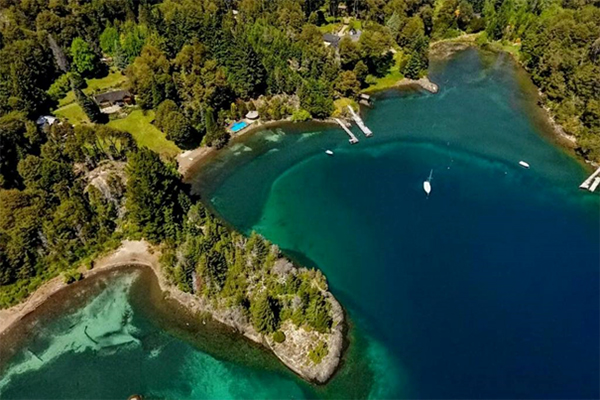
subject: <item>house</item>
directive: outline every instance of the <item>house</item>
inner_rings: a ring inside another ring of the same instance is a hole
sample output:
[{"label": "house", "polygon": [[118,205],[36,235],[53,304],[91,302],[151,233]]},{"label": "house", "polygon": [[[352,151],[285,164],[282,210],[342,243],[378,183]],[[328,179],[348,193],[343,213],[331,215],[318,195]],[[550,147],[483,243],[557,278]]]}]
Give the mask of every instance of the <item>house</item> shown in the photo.
[{"label": "house", "polygon": [[93,98],[100,108],[101,112],[108,114],[114,113],[119,111],[124,105],[128,104],[133,104],[134,100],[133,95],[129,92],[125,90],[119,90],[105,93],[94,96]]},{"label": "house", "polygon": [[36,124],[42,128],[48,127],[58,122],[58,120],[56,117],[48,115],[44,115],[46,116],[41,116],[36,120]]},{"label": "house", "polygon": [[323,40],[325,45],[327,46],[331,46],[337,48],[341,39],[339,36],[333,34],[327,33],[323,35]]}]

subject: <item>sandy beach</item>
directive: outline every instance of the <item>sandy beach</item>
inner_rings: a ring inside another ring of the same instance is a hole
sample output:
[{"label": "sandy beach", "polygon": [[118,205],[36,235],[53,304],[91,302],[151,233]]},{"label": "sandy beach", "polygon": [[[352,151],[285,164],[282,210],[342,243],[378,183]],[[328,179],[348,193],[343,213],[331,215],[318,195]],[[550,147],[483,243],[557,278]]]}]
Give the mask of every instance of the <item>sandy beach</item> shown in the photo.
[{"label": "sandy beach", "polygon": [[[105,273],[116,268],[128,265],[140,265],[158,268],[158,255],[150,253],[148,243],[143,241],[129,241],[125,240],[120,248],[108,255],[96,261],[95,266],[92,270],[88,270],[82,267],[78,270],[83,274],[84,278],[88,278],[98,274]],[[55,294],[68,286],[64,281],[62,276],[58,276],[45,283],[23,302],[7,309],[0,310],[0,337],[7,331],[27,315],[35,311],[38,307]]]},{"label": "sandy beach", "polygon": [[[285,344],[276,344],[270,337],[266,338],[255,330],[251,324],[240,324],[234,314],[225,309],[217,309],[207,300],[179,290],[170,284],[161,272],[159,260],[160,252],[145,241],[133,241],[125,240],[117,250],[98,260],[92,270],[79,269],[85,279],[127,266],[141,266],[150,267],[156,276],[160,288],[166,297],[174,300],[190,311],[196,314],[209,312],[214,320],[225,325],[233,328],[247,338],[269,349],[286,366],[306,380],[321,383],[328,381],[337,370],[341,359],[344,345],[344,311],[332,294],[327,293],[333,308],[334,325],[329,345],[330,352],[319,365],[307,366],[303,355],[308,353],[306,346],[308,333],[304,330],[290,326],[285,330],[290,338]],[[57,276],[44,284],[23,302],[8,309],[0,310],[0,339],[23,319],[32,313],[53,296],[69,286],[64,281],[62,276]],[[294,342],[292,332],[300,332]]]}]

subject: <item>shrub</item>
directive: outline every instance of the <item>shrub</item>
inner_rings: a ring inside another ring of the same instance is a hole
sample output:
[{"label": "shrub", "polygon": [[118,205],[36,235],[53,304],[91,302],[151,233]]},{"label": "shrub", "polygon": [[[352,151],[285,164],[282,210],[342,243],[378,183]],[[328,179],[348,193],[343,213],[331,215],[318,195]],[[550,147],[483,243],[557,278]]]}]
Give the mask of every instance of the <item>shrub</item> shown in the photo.
[{"label": "shrub", "polygon": [[328,355],[329,352],[328,347],[326,342],[322,341],[320,341],[314,348],[310,350],[308,356],[311,361],[316,364],[318,364],[322,361],[324,357]]},{"label": "shrub", "polygon": [[277,343],[282,343],[285,341],[286,337],[285,335],[282,331],[278,330],[279,331],[274,332],[273,336],[273,340]]},{"label": "shrub", "polygon": [[293,122],[302,122],[307,121],[311,119],[311,114],[307,111],[303,109],[298,109],[292,114],[292,118],[291,118]]},{"label": "shrub", "polygon": [[63,279],[66,284],[70,284],[79,281],[83,279],[83,275],[81,272],[77,271],[66,271],[63,275]]},{"label": "shrub", "polygon": [[71,89],[70,79],[69,74],[64,74],[57,78],[54,82],[50,87],[47,92],[50,97],[55,101],[62,99]]}]

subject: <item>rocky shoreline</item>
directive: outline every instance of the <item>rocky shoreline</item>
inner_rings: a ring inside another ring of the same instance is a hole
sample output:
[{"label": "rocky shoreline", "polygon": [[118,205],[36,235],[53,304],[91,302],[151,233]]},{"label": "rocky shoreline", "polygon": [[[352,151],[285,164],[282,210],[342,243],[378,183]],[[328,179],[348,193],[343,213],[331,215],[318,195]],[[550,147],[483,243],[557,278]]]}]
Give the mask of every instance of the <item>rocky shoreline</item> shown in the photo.
[{"label": "rocky shoreline", "polygon": [[395,84],[395,87],[405,87],[416,86],[433,94],[437,93],[439,89],[438,85],[430,81],[428,77],[423,77],[416,80],[404,78]]},{"label": "rocky shoreline", "polygon": [[[341,306],[330,292],[325,293],[331,305],[332,326],[329,333],[321,333],[294,326],[290,321],[286,321],[279,329],[285,334],[286,340],[277,344],[272,337],[258,333],[249,320],[242,315],[240,310],[218,305],[205,298],[181,291],[169,283],[162,272],[159,260],[160,252],[144,241],[131,241],[125,240],[119,249],[98,260],[94,269],[88,270],[80,267],[80,272],[87,278],[130,265],[150,267],[156,276],[161,289],[166,296],[176,301],[187,309],[199,315],[211,315],[212,319],[232,328],[251,340],[262,345],[273,352],[281,362],[305,380],[320,384],[326,383],[336,372],[342,357],[344,338],[344,313]],[[5,310],[0,310],[0,339],[26,316],[36,311],[38,307],[55,294],[68,286],[59,275],[46,283],[24,302]],[[309,352],[319,340],[327,344],[328,353],[317,363],[310,361]],[[288,268],[295,272],[303,270],[293,267],[288,260],[281,258],[280,262],[289,263]]]}]

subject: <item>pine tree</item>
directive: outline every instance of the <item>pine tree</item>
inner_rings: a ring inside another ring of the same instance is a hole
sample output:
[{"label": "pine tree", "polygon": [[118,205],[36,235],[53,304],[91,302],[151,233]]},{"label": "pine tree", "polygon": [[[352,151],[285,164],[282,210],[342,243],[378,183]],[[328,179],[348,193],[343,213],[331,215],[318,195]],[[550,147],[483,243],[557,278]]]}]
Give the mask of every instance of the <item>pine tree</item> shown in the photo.
[{"label": "pine tree", "polygon": [[251,305],[251,311],[253,324],[259,333],[272,333],[277,327],[277,319],[273,308],[272,301],[265,291],[254,298]]},{"label": "pine tree", "polygon": [[81,89],[73,87],[76,97],[78,103],[90,120],[92,122],[97,123],[101,123],[105,122],[105,116],[101,112],[97,104],[91,99],[85,95]]},{"label": "pine tree", "polygon": [[113,62],[115,66],[121,70],[125,69],[128,65],[128,59],[127,55],[123,49],[121,45],[119,40],[116,40],[113,49]]},{"label": "pine tree", "polygon": [[55,59],[56,63],[63,72],[66,73],[69,71],[69,64],[67,59],[63,51],[50,33],[48,36],[49,45],[51,49]]},{"label": "pine tree", "polygon": [[329,313],[330,305],[320,293],[312,298],[310,302],[306,311],[306,315],[309,325],[319,332],[323,333],[328,331],[330,329],[332,321],[331,317]]},{"label": "pine tree", "polygon": [[413,52],[403,70],[403,74],[410,79],[418,79],[420,73],[421,67],[421,63],[419,59],[418,55]]}]

